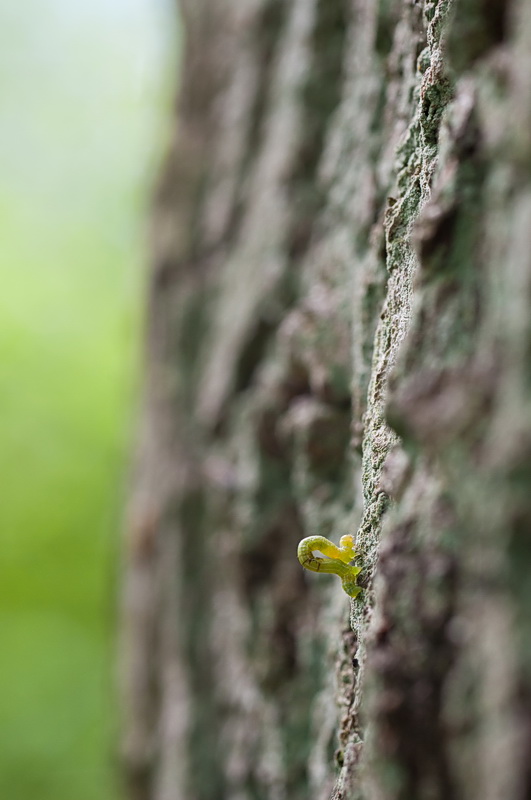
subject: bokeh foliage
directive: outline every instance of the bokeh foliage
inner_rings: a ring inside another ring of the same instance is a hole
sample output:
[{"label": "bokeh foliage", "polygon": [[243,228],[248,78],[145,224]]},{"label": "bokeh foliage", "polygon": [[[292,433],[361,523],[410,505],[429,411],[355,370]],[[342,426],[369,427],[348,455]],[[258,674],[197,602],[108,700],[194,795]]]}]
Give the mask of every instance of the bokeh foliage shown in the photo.
[{"label": "bokeh foliage", "polygon": [[118,795],[113,766],[117,712],[113,684],[117,546],[135,402],[141,332],[145,217],[151,181],[163,143],[175,61],[172,7],[164,0],[99,0],[87,4],[60,0],[27,0],[0,5],[0,266],[0,468],[3,482],[0,509],[0,796],[16,800],[111,800]]}]

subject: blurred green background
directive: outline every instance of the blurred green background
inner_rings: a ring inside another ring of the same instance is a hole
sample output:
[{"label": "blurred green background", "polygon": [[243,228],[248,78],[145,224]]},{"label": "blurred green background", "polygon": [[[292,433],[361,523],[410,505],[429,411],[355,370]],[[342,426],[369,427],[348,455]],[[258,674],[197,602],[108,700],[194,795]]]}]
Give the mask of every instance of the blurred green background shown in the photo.
[{"label": "blurred green background", "polygon": [[174,10],[169,0],[25,0],[0,4],[0,405],[0,460],[2,481],[0,520],[0,798],[14,800],[111,800],[120,796],[115,771],[117,712],[113,681],[120,524],[139,378],[141,324],[146,261],[144,235],[150,189],[168,132],[177,50]]}]

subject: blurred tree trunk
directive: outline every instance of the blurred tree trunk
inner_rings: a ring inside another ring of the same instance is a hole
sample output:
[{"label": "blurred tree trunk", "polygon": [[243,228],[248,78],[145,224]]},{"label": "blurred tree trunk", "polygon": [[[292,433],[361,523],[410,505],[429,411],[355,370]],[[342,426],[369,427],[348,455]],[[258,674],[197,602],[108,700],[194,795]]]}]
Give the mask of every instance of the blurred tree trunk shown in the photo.
[{"label": "blurred tree trunk", "polygon": [[[124,747],[130,799],[139,800],[522,800],[531,797],[531,171],[531,4],[525,0],[181,0],[186,43],[174,142],[162,175],[153,214],[152,265],[145,399],[124,560],[123,664],[126,714]],[[347,532],[357,533],[363,591],[351,604],[336,578],[305,573],[295,557],[299,538],[320,533],[336,541]]]}]

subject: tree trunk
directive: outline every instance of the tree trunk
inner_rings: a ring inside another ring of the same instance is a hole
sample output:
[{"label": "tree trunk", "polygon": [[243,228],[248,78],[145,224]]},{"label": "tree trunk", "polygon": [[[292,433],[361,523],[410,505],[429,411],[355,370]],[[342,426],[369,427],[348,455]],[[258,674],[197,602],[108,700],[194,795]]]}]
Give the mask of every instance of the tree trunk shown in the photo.
[{"label": "tree trunk", "polygon": [[[186,43],[175,139],[164,169],[153,212],[152,265],[145,401],[124,558],[123,665],[126,715],[124,748],[130,799],[153,800],[524,800],[531,797],[531,542],[531,4],[523,0],[227,0],[181,0]],[[311,575],[296,560],[298,540],[320,534],[336,542],[347,532],[356,535],[361,593],[350,601],[335,576]]]}]

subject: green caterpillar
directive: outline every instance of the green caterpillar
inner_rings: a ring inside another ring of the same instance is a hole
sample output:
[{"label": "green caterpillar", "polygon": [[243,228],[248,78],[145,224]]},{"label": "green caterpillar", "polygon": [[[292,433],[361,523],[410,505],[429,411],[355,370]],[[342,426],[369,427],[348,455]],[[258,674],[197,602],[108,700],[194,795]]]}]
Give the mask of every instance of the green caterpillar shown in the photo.
[{"label": "green caterpillar", "polygon": [[337,574],[341,578],[343,590],[351,597],[355,598],[361,590],[356,581],[361,568],[353,566],[349,562],[357,555],[354,545],[354,537],[350,535],[345,535],[340,538],[339,547],[324,537],[320,536],[312,536],[302,539],[298,546],[298,559],[302,566],[310,571]]}]

